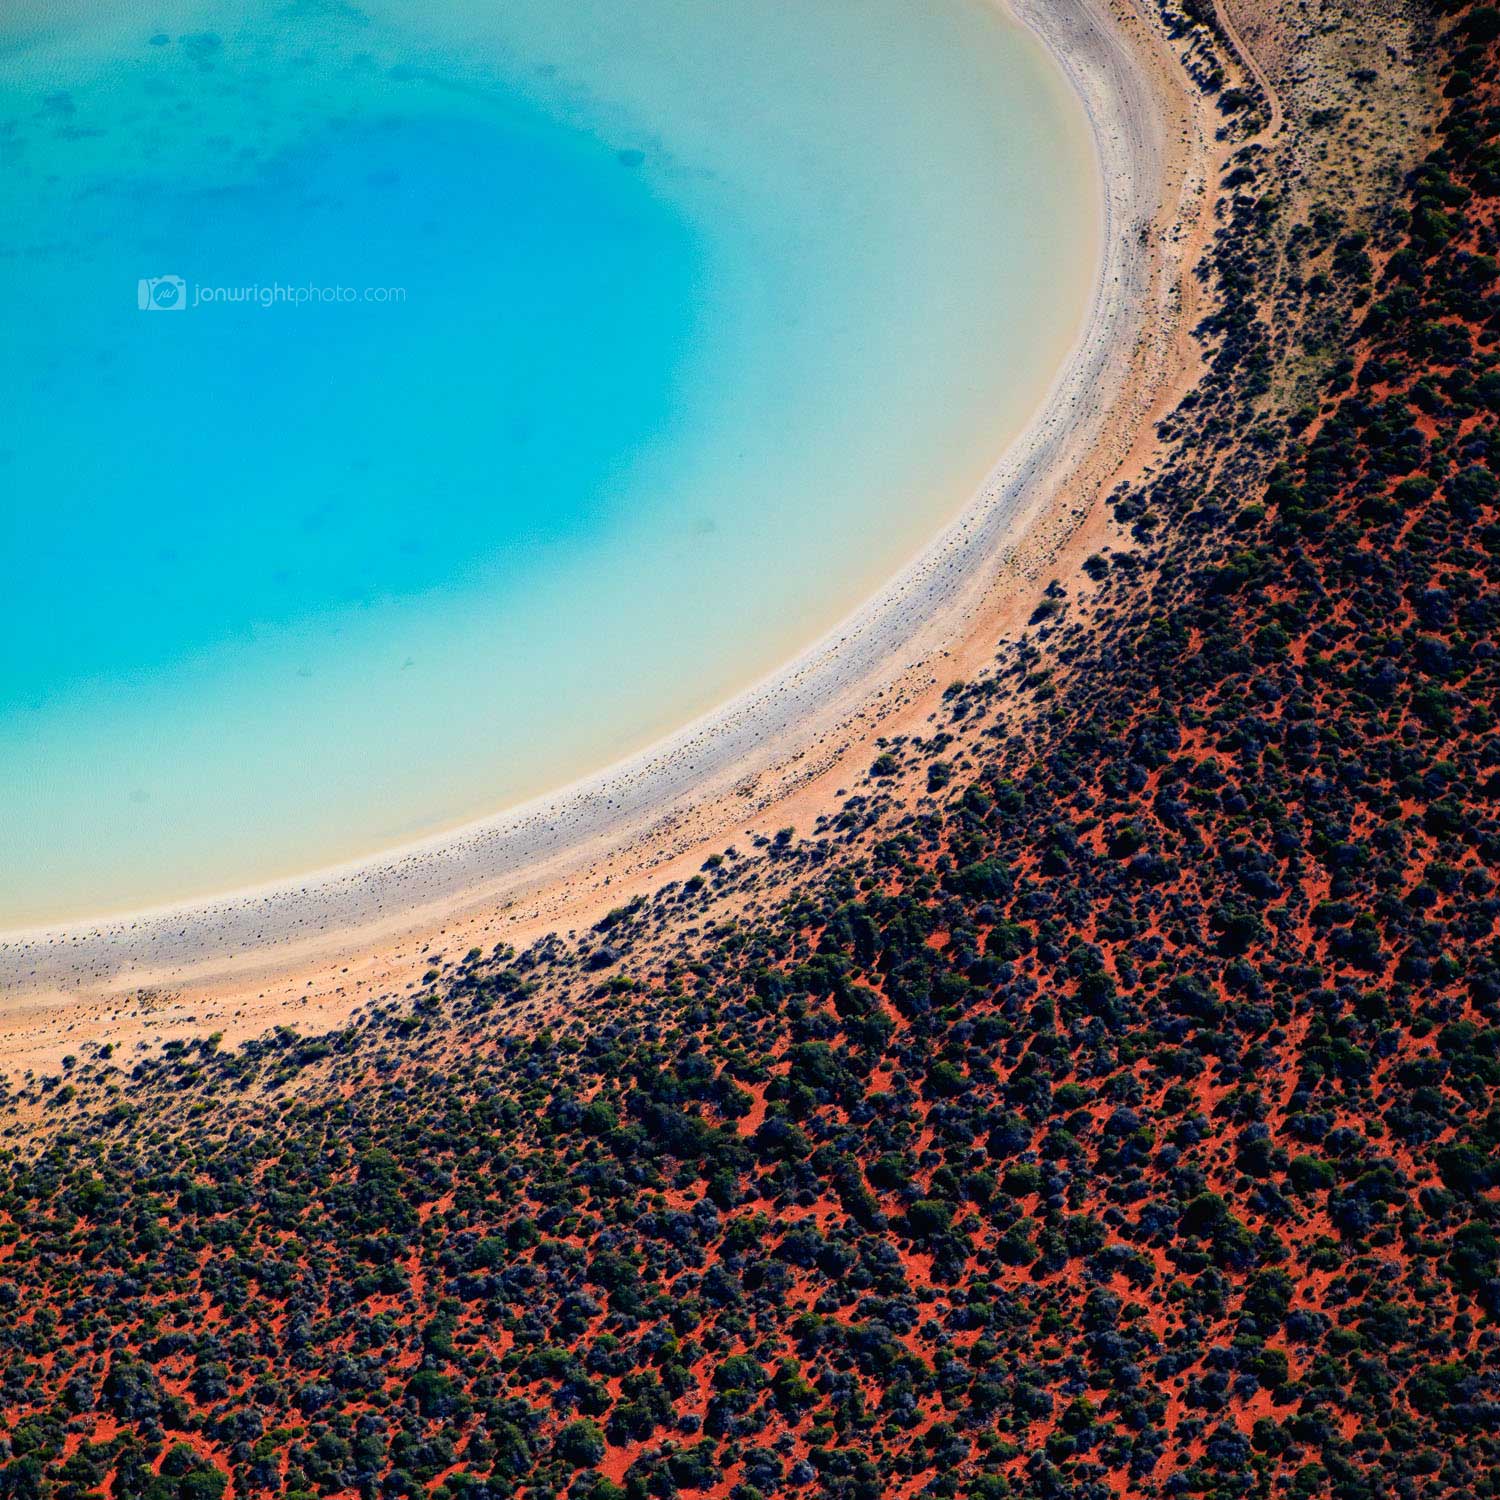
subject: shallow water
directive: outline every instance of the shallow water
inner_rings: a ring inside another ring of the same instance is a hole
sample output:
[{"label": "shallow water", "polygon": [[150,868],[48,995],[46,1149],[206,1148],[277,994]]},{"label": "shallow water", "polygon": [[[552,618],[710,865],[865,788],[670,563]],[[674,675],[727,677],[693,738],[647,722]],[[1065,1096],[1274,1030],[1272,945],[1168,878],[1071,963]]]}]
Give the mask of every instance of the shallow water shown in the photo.
[{"label": "shallow water", "polygon": [[[1079,111],[1039,48],[979,0],[742,0],[733,6],[670,0],[340,5],[65,2],[0,20],[0,254],[13,292],[0,338],[0,786],[0,927],[141,906],[308,870],[485,814],[607,763],[730,695],[831,625],[960,508],[1037,401],[1078,325],[1094,260],[1096,180]],[[139,279],[181,277],[183,310],[138,306]]]}]

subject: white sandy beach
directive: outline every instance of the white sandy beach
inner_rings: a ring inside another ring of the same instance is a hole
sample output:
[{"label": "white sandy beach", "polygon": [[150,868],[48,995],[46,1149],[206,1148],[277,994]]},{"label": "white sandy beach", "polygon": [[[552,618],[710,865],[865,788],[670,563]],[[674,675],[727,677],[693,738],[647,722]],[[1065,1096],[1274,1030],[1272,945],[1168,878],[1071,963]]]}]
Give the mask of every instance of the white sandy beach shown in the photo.
[{"label": "white sandy beach", "polygon": [[1082,331],[1041,407],[966,510],[890,583],[799,657],[713,712],[626,762],[499,816],[371,859],[229,896],[111,919],[0,935],[0,1009],[16,1029],[59,1005],[142,989],[304,992],[306,972],[334,972],[385,947],[415,954],[424,934],[465,921],[494,933],[497,912],[537,921],[622,900],[628,878],[659,879],[670,860],[774,818],[786,798],[837,767],[914,711],[968,659],[988,657],[1015,607],[1098,500],[1101,491],[1148,439],[1150,424],[1189,358],[1182,297],[1193,239],[1183,221],[1204,211],[1206,144],[1187,83],[1150,22],[1121,0],[1010,0],[1010,9],[1047,45],[1085,106],[1101,170],[1103,230],[1099,274]]}]

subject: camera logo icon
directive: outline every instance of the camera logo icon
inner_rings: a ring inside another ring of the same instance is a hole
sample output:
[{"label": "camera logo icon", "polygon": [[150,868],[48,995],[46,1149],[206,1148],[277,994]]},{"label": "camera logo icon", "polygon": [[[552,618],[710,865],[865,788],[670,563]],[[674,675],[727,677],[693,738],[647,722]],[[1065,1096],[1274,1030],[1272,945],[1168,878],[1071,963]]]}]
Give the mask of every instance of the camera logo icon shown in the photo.
[{"label": "camera logo icon", "polygon": [[144,311],[181,311],[187,308],[187,284],[181,276],[165,275],[158,277],[138,279],[137,295],[138,309]]}]

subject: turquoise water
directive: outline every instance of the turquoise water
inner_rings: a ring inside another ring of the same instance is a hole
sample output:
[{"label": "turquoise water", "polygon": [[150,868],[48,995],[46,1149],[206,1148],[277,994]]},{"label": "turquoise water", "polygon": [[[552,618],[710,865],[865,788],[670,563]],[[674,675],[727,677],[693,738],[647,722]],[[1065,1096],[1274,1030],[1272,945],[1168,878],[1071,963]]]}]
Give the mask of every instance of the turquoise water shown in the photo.
[{"label": "turquoise water", "polygon": [[[678,3],[674,0],[429,0],[429,4],[67,2],[0,19],[0,253],[12,292],[0,338],[0,786],[0,927],[138,907],[309,870],[486,814],[608,763],[732,694],[844,615],[962,505],[1035,403],[1077,327],[1092,266],[1096,182],[1081,120],[1046,58],[981,0]],[[140,280],[180,277],[183,310],[141,310]]]}]

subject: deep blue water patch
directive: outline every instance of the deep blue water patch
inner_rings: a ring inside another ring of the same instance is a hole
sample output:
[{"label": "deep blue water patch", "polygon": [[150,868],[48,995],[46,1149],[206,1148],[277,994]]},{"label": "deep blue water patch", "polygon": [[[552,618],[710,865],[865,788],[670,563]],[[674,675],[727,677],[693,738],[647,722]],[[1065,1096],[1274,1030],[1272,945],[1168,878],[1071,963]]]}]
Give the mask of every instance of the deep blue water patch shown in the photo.
[{"label": "deep blue water patch", "polygon": [[[25,317],[5,340],[5,384],[12,428],[4,548],[21,566],[8,570],[8,646],[0,676],[0,708],[37,703],[95,677],[154,672],[245,634],[439,590],[497,586],[548,548],[606,527],[625,491],[612,481],[632,453],[670,428],[679,356],[691,337],[698,257],[691,229],[598,142],[497,101],[489,120],[401,114],[321,132],[228,186],[128,178],[91,189],[69,207],[70,241],[27,261]],[[182,277],[185,310],[140,312],[137,280]]]}]

